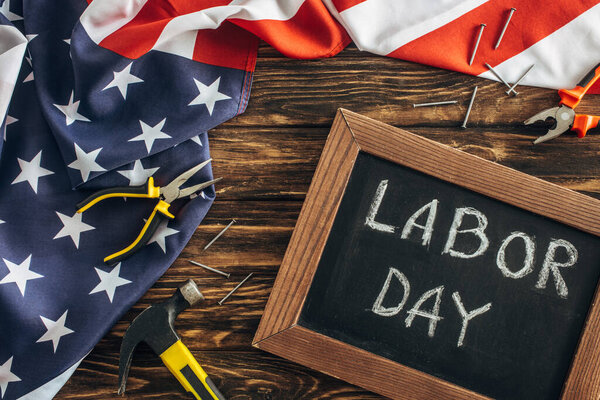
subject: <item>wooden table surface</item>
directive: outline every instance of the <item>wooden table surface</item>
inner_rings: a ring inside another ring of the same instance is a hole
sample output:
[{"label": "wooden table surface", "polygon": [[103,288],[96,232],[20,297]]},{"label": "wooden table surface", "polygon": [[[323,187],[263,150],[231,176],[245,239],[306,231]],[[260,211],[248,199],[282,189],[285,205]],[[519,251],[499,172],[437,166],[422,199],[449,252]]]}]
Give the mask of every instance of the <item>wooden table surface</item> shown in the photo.
[{"label": "wooden table surface", "polygon": [[[519,96],[508,97],[502,84],[461,74],[364,53],[351,46],[333,58],[310,61],[287,59],[267,45],[261,45],[250,100],[246,112],[209,132],[214,175],[226,177],[218,186],[217,198],[209,213],[175,263],[153,287],[98,344],[59,393],[56,399],[120,399],[116,393],[119,351],[122,335],[133,318],[153,302],[170,296],[182,281],[193,277],[207,298],[200,306],[183,312],[177,320],[176,327],[182,339],[228,399],[377,399],[381,397],[333,378],[253,348],[251,343],[318,161],[337,108],[343,107],[476,155],[595,197],[600,197],[600,136],[593,135],[578,140],[571,132],[544,144],[533,146],[532,140],[545,132],[544,127],[524,127],[522,121],[540,110],[558,105],[558,96],[555,90],[519,87]],[[148,346],[141,344],[135,352],[125,399],[191,399]],[[600,113],[600,96],[588,95],[577,108],[578,113]],[[251,271],[255,276],[221,307],[216,302]],[[231,273],[230,280],[188,264],[190,258]],[[467,129],[460,128],[474,85],[479,87]],[[413,103],[456,99],[458,105],[413,109]],[[201,250],[233,217],[239,222],[206,251]]]}]

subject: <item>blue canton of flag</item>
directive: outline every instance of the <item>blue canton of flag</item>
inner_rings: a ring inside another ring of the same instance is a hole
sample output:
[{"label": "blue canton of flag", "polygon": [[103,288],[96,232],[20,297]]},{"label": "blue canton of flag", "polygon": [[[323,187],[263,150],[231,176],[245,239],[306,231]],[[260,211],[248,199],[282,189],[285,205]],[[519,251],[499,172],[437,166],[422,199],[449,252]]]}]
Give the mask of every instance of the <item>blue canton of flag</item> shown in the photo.
[{"label": "blue canton of flag", "polygon": [[[0,174],[0,399],[43,399],[53,397],[85,356],[129,307],[159,278],[179,254],[212,204],[215,192],[212,186],[191,199],[177,200],[169,210],[177,217],[160,227],[142,251],[110,268],[102,263],[103,257],[131,243],[157,201],[146,199],[109,199],[79,215],[74,206],[93,191],[105,187],[143,184],[151,175],[160,187],[189,168],[209,158],[207,130],[245,110],[251,72],[205,64],[165,52],[152,51],[133,61],[94,44],[78,20],[88,4],[85,0],[4,0],[0,8],[0,112],[5,113],[2,128]],[[189,185],[213,179],[209,166],[194,176]]]}]

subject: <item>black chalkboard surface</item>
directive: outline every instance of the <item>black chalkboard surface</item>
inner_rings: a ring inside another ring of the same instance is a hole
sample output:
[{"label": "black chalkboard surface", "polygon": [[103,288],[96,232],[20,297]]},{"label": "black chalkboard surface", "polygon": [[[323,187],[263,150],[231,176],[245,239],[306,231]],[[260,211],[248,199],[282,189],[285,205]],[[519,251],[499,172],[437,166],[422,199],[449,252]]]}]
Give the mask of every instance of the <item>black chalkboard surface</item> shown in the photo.
[{"label": "black chalkboard surface", "polygon": [[559,396],[599,279],[600,241],[597,237],[389,161],[361,152],[357,158],[299,320],[299,325],[486,395],[501,399],[555,399]]},{"label": "black chalkboard surface", "polygon": [[338,110],[252,345],[396,400],[435,399],[469,400],[504,399],[600,399],[600,201],[512,169],[345,110]]}]

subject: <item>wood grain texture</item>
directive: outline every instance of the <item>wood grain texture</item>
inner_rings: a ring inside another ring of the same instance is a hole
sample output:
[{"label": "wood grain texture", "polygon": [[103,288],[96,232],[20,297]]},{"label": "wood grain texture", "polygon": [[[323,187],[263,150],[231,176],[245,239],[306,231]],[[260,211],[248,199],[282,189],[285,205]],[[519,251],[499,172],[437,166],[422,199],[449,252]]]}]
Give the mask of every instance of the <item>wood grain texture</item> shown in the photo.
[{"label": "wood grain texture", "polygon": [[[208,298],[206,304],[185,312],[177,320],[177,328],[187,346],[199,358],[225,395],[237,399],[378,399],[382,397],[251,347],[251,343],[308,189],[337,108],[344,107],[423,136],[566,187],[595,196],[600,195],[600,135],[593,131],[579,141],[571,133],[535,147],[530,142],[544,132],[543,127],[524,127],[521,122],[540,110],[558,105],[556,90],[520,87],[518,97],[507,97],[501,84],[420,65],[371,55],[350,47],[332,59],[312,61],[290,60],[263,43],[260,50],[247,112],[208,132],[215,174],[225,177],[214,205],[181,256],[149,292],[128,312],[95,348],[55,398],[64,399],[190,399],[147,346],[140,347],[135,356],[127,393],[124,397],[116,396],[118,352],[121,336],[129,322],[145,307],[170,295],[180,282],[188,278],[195,278]],[[249,272],[256,272],[246,288],[222,307],[213,304]],[[232,273],[231,282],[188,264],[189,257]],[[578,107],[577,112],[597,114],[600,107],[600,96],[587,95]],[[474,85],[480,85],[467,131],[459,129]],[[412,109],[413,102],[459,99],[457,106]],[[204,253],[201,249],[232,217],[240,221]]]}]

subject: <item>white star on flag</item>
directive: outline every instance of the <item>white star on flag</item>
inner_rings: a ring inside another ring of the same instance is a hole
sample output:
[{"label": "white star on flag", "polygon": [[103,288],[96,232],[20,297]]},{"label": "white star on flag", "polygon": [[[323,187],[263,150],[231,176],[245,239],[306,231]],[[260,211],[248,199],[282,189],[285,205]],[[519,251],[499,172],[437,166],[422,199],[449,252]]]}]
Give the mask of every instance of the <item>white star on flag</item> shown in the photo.
[{"label": "white star on flag", "polygon": [[57,216],[59,217],[63,225],[60,231],[55,235],[54,239],[70,236],[76,248],[78,248],[80,240],[80,233],[96,229],[92,226],[82,222],[82,218],[83,214],[76,212],[72,218],[57,211],[56,212]]},{"label": "white star on flag", "polygon": [[189,106],[196,105],[205,104],[207,108],[210,116],[211,116],[216,102],[232,98],[218,91],[219,86],[221,77],[219,77],[209,86],[205,85],[194,78],[193,78],[200,94],[195,98],[188,104]]},{"label": "white star on flag", "polygon": [[26,37],[28,41],[29,42],[30,42],[38,36],[38,34],[27,34]]},{"label": "white star on flag", "polygon": [[5,0],[1,7],[0,8],[0,13],[1,13],[10,21],[14,21],[21,20],[24,18],[10,11],[10,1],[12,0]]},{"label": "white star on flag", "polygon": [[[32,70],[28,75],[23,81],[23,83],[27,82],[35,80],[34,79],[34,75],[33,68]],[[32,58],[30,57],[25,56],[26,61],[28,62],[31,68],[32,68]]]},{"label": "white star on flag", "polygon": [[6,221],[0,220],[0,224],[4,224],[5,222]]},{"label": "white star on flag", "polygon": [[99,165],[96,161],[96,159],[102,148],[98,148],[87,153],[83,150],[74,142],[74,146],[76,155],[76,160],[70,163],[68,166],[70,168],[79,170],[83,181],[87,181],[91,172],[101,172],[106,170]]},{"label": "white star on flag", "polygon": [[42,154],[42,150],[40,150],[34,158],[30,162],[17,158],[21,171],[17,176],[12,182],[11,185],[18,183],[27,181],[35,193],[37,194],[38,184],[39,178],[45,176],[50,175],[55,173],[40,166]]},{"label": "white star on flag", "polygon": [[68,43],[66,44],[71,45],[71,38],[66,38],[68,39],[63,39],[63,42]]},{"label": "white star on flag", "polygon": [[116,288],[120,286],[126,285],[132,282],[119,276],[120,272],[121,263],[118,263],[110,272],[106,272],[98,268],[95,268],[97,274],[100,279],[100,283],[90,291],[89,295],[100,292],[105,291],[107,295],[110,302],[112,303],[114,296]]},{"label": "white star on flag", "polygon": [[142,129],[142,133],[134,138],[129,139],[129,142],[134,141],[144,141],[148,153],[150,153],[152,147],[155,140],[162,139],[169,139],[172,137],[161,131],[167,119],[165,118],[153,127],[139,120],[140,125]]},{"label": "white star on flag", "polygon": [[144,168],[140,160],[136,160],[134,163],[133,169],[129,170],[122,170],[117,172],[129,180],[129,185],[134,186],[144,184],[150,176],[151,177],[160,167],[152,168],[144,169]]},{"label": "white star on flag", "polygon": [[165,221],[159,226],[154,234],[150,239],[147,244],[148,246],[152,243],[157,243],[166,255],[166,237],[179,233],[179,231],[168,227],[168,221]]},{"label": "white star on flag", "polygon": [[131,63],[119,72],[113,71],[114,77],[112,81],[103,89],[103,91],[113,87],[117,87],[122,95],[123,99],[126,99],[128,85],[132,84],[145,82],[136,76],[132,75],[130,72],[133,63]]},{"label": "white star on flag", "polygon": [[12,382],[18,382],[22,380],[11,371],[13,356],[11,356],[4,364],[0,365],[0,397],[4,398],[3,397],[7,389],[8,384]]},{"label": "white star on flag", "polygon": [[5,142],[7,138],[6,134],[7,132],[7,126],[12,124],[13,123],[18,122],[18,119],[14,118],[7,114],[5,122],[3,136]]},{"label": "white star on flag", "polygon": [[78,110],[80,100],[73,102],[74,96],[74,91],[72,91],[69,101],[67,105],[60,105],[54,104],[54,106],[60,110],[65,116],[66,126],[70,125],[74,122],[77,121],[90,122],[90,120],[79,113]]},{"label": "white star on flag", "polygon": [[62,337],[69,334],[74,333],[74,331],[70,329],[65,326],[68,311],[67,309],[57,321],[53,321],[45,317],[41,316],[40,317],[47,330],[42,337],[41,337],[35,342],[38,343],[48,341],[52,341],[54,350],[54,353],[56,353],[57,348]]},{"label": "white star on flag", "polygon": [[43,278],[43,275],[37,273],[29,270],[31,261],[31,253],[24,261],[19,264],[14,263],[3,258],[4,263],[10,272],[1,280],[0,279],[0,284],[15,283],[24,298],[26,287],[27,281],[36,279]]},{"label": "white star on flag", "polygon": [[196,136],[190,139],[195,143],[196,143],[200,146],[203,147],[203,144],[202,144],[200,136],[198,136],[200,135]]}]

